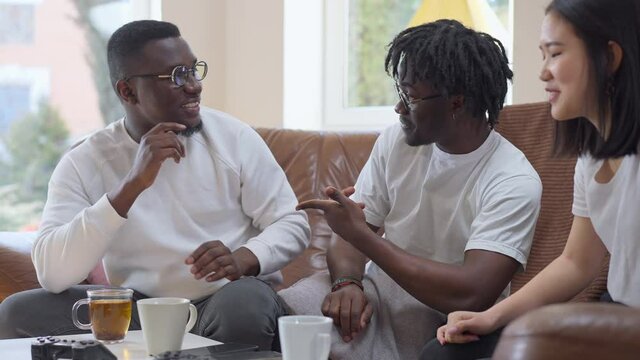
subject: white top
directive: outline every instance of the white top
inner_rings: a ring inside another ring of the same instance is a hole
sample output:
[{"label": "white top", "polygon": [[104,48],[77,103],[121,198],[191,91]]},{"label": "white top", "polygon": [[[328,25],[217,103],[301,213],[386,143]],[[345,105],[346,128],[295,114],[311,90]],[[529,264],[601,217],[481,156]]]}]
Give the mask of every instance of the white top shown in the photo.
[{"label": "white top", "polygon": [[[364,211],[368,223],[385,229],[385,237],[401,248],[414,255],[444,263],[461,265],[464,260],[464,252],[473,249],[489,250],[512,257],[524,267],[530,250],[540,204],[542,186],[538,175],[522,153],[499,134],[492,131],[484,143],[471,153],[456,155],[443,152],[435,145],[410,147],[406,143],[399,123],[386,129],[377,140],[371,155],[357,181],[354,199],[365,203]],[[508,295],[508,286],[502,296]],[[373,273],[373,267],[369,267],[368,272]]]},{"label": "white top", "polygon": [[608,290],[613,300],[632,306],[640,307],[640,222],[637,217],[640,212],[640,157],[636,155],[630,155],[623,158],[622,162],[614,177],[606,184],[597,183],[594,176],[603,165],[603,160],[595,160],[588,156],[580,157],[576,164],[574,180],[574,191],[573,214],[582,217],[590,218],[595,230],[610,254],[610,260],[607,285]]},{"label": "white top", "polygon": [[310,231],[305,213],[295,210],[297,200],[282,170],[261,138],[251,127],[219,111],[202,108],[201,113],[204,128],[201,132],[182,139],[187,153],[178,165],[170,158],[164,162],[154,183],[139,196],[128,213],[128,219],[120,217],[111,205],[105,194],[116,187],[131,169],[139,145],[128,135],[122,119],[94,134],[63,157],[52,175],[40,231],[32,251],[32,257],[40,284],[49,291],[60,292],[84,279],[102,258],[106,274],[112,285],[132,288],[152,297],[175,296],[196,299],[212,294],[228,281],[207,282],[203,279],[195,280],[184,261],[201,243],[211,240],[220,240],[232,251],[244,246],[253,252],[259,260],[261,275],[274,273],[303,251],[309,242]]}]

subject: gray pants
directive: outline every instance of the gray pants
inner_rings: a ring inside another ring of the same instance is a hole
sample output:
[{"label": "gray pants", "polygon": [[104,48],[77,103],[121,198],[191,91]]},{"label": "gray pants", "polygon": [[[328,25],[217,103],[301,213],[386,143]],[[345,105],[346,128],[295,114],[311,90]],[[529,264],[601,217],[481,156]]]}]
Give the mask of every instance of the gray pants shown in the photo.
[{"label": "gray pants", "polygon": [[[279,349],[279,340],[277,334],[277,318],[287,314],[282,301],[269,285],[262,281],[252,277],[247,277],[228,283],[212,296],[193,302],[198,311],[198,320],[191,332],[198,335],[222,342],[237,342],[258,345],[261,350]],[[0,339],[23,337],[33,337],[51,335],[56,336],[82,333],[87,332],[74,327],[71,317],[71,307],[79,299],[86,298],[88,289],[102,288],[104,286],[77,285],[59,294],[50,293],[42,289],[29,290],[11,295],[0,304]],[[141,328],[135,301],[148,297],[135,291],[131,322],[129,330],[140,330]],[[81,322],[88,322],[88,314],[83,306],[78,314]]]}]

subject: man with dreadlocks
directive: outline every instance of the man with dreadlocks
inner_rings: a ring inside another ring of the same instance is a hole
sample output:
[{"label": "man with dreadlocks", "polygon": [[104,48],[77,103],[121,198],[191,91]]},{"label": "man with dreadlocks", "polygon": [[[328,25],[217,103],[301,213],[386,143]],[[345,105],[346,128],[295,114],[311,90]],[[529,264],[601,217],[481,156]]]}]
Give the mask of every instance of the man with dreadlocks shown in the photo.
[{"label": "man with dreadlocks", "polygon": [[[512,78],[504,48],[499,41],[486,34],[474,31],[453,20],[441,20],[402,31],[391,42],[385,62],[386,69],[396,82],[399,100],[395,107],[400,121],[382,132],[354,187],[339,191],[331,186],[326,189],[327,200],[310,200],[297,207],[323,210],[326,220],[336,234],[328,251],[329,274],[315,275],[279,293],[294,313],[324,314],[333,318],[335,324],[331,359],[417,359],[424,344],[435,337],[438,326],[446,322],[446,313],[460,309],[485,309],[509,294],[509,283],[514,273],[525,266],[538,214],[542,187],[538,176],[523,154],[493,129],[507,91],[507,80]],[[465,353],[482,354],[482,347],[498,340],[496,336],[462,346],[439,347],[440,354],[421,354],[425,358],[466,358]]]}]

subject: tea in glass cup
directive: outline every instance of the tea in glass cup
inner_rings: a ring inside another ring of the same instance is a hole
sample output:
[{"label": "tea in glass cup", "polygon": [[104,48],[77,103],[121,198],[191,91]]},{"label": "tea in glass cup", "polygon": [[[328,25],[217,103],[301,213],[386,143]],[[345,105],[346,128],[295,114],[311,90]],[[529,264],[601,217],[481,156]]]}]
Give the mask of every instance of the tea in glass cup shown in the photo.
[{"label": "tea in glass cup", "polygon": [[[133,290],[129,289],[99,289],[95,290],[87,290],[87,298],[79,300],[73,305],[72,312],[72,320],[77,327],[84,330],[91,330],[96,340],[106,344],[112,344],[122,342],[125,337],[130,324],[132,307],[132,298]],[[88,324],[81,323],[78,319],[77,312],[80,306],[88,304],[90,321]]]}]

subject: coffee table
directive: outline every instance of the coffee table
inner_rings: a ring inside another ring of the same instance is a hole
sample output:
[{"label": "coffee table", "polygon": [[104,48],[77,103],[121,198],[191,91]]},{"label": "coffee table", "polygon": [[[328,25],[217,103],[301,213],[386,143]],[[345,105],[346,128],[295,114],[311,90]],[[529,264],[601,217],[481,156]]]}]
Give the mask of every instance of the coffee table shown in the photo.
[{"label": "coffee table", "polygon": [[[105,346],[121,360],[151,360],[152,358],[147,353],[142,333],[139,329],[138,331],[129,331],[124,341],[119,344]],[[31,343],[36,338],[21,338],[17,339],[0,340],[0,359],[23,360],[31,360]],[[190,333],[186,333],[183,342],[182,349],[187,349],[220,344],[219,342],[202,337]],[[89,333],[77,335],[59,336],[62,339],[85,340],[93,340],[93,335]]]}]

